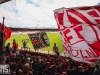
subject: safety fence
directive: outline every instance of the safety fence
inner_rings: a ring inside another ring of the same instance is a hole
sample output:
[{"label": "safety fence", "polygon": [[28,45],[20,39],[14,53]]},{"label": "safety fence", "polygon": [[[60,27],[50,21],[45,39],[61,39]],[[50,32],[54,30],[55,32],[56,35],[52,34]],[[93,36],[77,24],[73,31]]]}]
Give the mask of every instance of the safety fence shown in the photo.
[{"label": "safety fence", "polygon": [[[29,48],[30,49],[26,49],[20,48],[17,50],[18,55],[19,53],[24,54],[29,54],[33,56],[34,54],[38,54],[42,55],[40,54],[44,55],[48,55],[55,56],[56,57],[55,53],[53,51],[45,50],[40,50],[42,49],[38,50],[33,50]],[[59,52],[59,55],[62,57],[69,57],[66,53],[62,52]]]}]

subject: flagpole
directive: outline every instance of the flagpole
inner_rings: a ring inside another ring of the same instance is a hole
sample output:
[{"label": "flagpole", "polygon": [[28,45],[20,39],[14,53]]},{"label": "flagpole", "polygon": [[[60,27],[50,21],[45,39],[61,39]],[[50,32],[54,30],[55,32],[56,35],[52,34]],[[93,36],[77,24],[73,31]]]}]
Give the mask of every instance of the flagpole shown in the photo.
[{"label": "flagpole", "polygon": [[1,38],[0,43],[1,43],[0,50],[0,64],[3,64],[4,55],[5,49],[5,36],[4,27],[4,23],[5,17],[3,17],[3,23],[1,28],[0,37]]},{"label": "flagpole", "polygon": [[[5,40],[4,36],[5,38],[4,25],[4,21],[5,17],[3,17],[3,24],[1,28],[0,35],[0,64],[3,64],[4,50],[5,52],[4,48],[5,49],[4,45],[5,47]],[[2,4],[6,2],[10,1],[12,0],[0,0],[0,4]]]}]

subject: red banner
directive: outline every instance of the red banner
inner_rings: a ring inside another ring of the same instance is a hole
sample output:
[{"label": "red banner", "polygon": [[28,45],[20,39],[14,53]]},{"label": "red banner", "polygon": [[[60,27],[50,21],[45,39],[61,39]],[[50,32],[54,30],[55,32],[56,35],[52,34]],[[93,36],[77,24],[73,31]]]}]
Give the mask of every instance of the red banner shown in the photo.
[{"label": "red banner", "polygon": [[58,31],[59,29],[62,38],[64,51],[68,54],[69,54],[70,57],[75,60],[78,61],[89,63],[95,62],[99,59],[100,53],[100,6],[90,6],[88,7],[83,7],[67,8],[62,8],[54,10],[54,14],[58,27]]},{"label": "red banner", "polygon": [[[11,34],[11,30],[7,27],[5,25],[4,31],[5,29],[5,38],[6,40],[10,38]],[[2,24],[0,22],[0,33],[2,30]]]}]

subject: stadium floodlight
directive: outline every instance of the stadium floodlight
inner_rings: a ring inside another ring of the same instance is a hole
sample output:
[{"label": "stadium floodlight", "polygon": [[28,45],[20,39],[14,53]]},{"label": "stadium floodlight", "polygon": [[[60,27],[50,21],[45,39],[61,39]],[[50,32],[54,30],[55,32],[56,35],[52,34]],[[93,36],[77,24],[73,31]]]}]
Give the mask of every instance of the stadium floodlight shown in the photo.
[{"label": "stadium floodlight", "polygon": [[0,0],[0,4],[10,1],[12,0]]}]

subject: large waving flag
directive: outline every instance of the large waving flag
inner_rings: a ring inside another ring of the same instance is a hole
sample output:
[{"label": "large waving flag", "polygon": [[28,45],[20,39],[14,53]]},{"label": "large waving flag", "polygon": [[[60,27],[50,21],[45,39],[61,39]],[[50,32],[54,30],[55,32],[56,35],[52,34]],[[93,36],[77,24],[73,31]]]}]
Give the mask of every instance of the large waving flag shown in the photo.
[{"label": "large waving flag", "polygon": [[29,37],[35,50],[36,50],[50,46],[50,42],[46,32],[35,32],[37,33],[28,34]]},{"label": "large waving flag", "polygon": [[[8,27],[4,26],[5,38],[5,40],[9,39],[11,35],[11,31]],[[2,24],[0,22],[0,34],[2,31]]]},{"label": "large waving flag", "polygon": [[82,62],[91,63],[95,62],[99,59],[100,53],[100,6],[90,6],[86,7],[82,7],[68,8],[61,8],[54,10],[54,14],[58,27],[58,29],[60,33],[62,38],[64,51],[74,60]]}]

